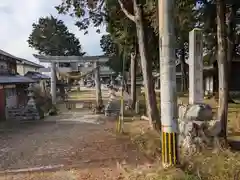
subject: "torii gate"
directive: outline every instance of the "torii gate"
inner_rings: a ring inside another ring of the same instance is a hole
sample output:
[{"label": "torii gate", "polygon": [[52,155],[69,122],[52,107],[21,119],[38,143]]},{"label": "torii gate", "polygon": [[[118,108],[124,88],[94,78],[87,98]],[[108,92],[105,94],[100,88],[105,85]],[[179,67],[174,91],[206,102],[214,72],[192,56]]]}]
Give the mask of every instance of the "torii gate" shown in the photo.
[{"label": "torii gate", "polygon": [[40,62],[45,63],[51,63],[51,87],[52,103],[55,104],[56,104],[56,63],[83,63],[90,62],[94,63],[94,67],[92,70],[81,76],[82,77],[86,76],[88,74],[95,72],[96,84],[96,94],[97,108],[101,106],[102,106],[101,89],[100,79],[99,72],[100,67],[98,64],[102,62],[107,62],[109,58],[106,56],[61,56],[50,56],[36,55],[34,54],[33,56],[38,59],[39,59]]}]

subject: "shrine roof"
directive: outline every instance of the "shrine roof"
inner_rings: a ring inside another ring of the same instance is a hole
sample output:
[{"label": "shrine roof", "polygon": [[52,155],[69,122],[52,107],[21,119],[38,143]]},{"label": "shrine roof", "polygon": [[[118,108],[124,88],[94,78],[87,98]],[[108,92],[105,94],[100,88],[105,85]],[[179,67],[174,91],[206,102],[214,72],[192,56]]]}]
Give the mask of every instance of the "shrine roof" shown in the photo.
[{"label": "shrine roof", "polygon": [[29,83],[34,83],[35,81],[30,78],[19,75],[3,75],[5,76],[0,76],[0,84],[14,84]]},{"label": "shrine roof", "polygon": [[23,76],[28,77],[32,79],[37,80],[50,79],[50,77],[46,75],[42,74],[38,72],[29,71]]},{"label": "shrine roof", "polygon": [[98,62],[104,61],[104,62],[108,61],[109,57],[104,55],[94,56],[50,56],[38,55],[34,54],[33,56],[38,59],[39,59],[40,62],[93,62],[100,61]]}]

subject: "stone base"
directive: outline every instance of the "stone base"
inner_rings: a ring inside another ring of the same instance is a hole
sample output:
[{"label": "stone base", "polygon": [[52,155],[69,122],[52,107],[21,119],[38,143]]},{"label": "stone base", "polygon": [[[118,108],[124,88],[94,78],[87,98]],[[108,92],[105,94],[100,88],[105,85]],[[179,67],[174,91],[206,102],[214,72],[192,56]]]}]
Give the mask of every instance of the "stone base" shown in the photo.
[{"label": "stone base", "polygon": [[20,107],[11,108],[7,109],[7,119],[12,120],[22,121],[23,120],[39,120],[41,118],[40,115],[40,114],[36,106],[34,99],[30,98],[30,99],[26,107],[18,108]]},{"label": "stone base", "polygon": [[104,112],[105,116],[118,116],[120,112],[121,107],[120,100],[119,101],[116,97],[115,91],[110,91],[109,95],[110,97],[108,102],[106,106],[105,105],[105,109]]},{"label": "stone base", "polygon": [[221,129],[221,127],[219,127],[219,121],[213,120],[212,121],[213,115],[212,110],[210,106],[206,104],[195,104],[193,105],[180,105],[179,108],[179,120],[178,118],[179,126],[179,147],[185,152],[189,154],[199,151],[208,147],[213,147],[214,145],[214,139],[219,133]]}]

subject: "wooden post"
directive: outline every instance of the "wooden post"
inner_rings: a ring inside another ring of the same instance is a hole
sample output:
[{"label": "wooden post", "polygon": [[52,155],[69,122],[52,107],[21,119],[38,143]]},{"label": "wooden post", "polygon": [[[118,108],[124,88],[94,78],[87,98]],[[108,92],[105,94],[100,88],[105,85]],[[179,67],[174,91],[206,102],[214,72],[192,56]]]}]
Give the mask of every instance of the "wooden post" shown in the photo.
[{"label": "wooden post", "polygon": [[135,104],[135,113],[138,114],[139,114],[140,111],[139,106],[139,101],[136,101]]},{"label": "wooden post", "polygon": [[101,89],[100,74],[100,67],[98,66],[98,62],[95,62],[94,64],[94,68],[96,68],[94,72],[96,73],[94,73],[95,77],[95,81],[96,93],[96,112],[98,113],[102,110],[103,106],[103,103]]},{"label": "wooden post", "polygon": [[132,107],[130,108],[135,109],[136,101],[136,63],[137,65],[136,60],[136,52],[135,52],[131,54],[131,77],[130,75],[131,79],[131,99],[132,103],[131,105]]},{"label": "wooden post", "polygon": [[55,104],[56,104],[56,64],[57,63],[53,62],[51,64],[51,89],[52,103]]}]

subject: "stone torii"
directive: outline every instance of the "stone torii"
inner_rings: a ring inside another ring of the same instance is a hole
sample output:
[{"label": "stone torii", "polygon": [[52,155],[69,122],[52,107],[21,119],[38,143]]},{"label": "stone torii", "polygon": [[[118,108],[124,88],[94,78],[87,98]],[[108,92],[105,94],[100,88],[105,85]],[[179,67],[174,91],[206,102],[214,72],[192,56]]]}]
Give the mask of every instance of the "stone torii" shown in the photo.
[{"label": "stone torii", "polygon": [[51,63],[51,89],[52,103],[55,104],[56,104],[56,63],[70,63],[89,62],[93,62],[94,64],[94,68],[90,71],[79,77],[81,78],[86,76],[86,75],[94,73],[95,77],[96,89],[96,107],[97,111],[102,109],[103,105],[101,92],[100,73],[100,69],[99,62],[104,62],[108,61],[108,57],[104,56],[87,56],[83,57],[79,56],[48,56],[38,55],[34,54],[33,56],[38,59],[39,59],[40,62],[45,63]]}]

